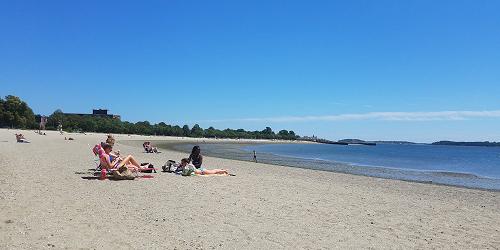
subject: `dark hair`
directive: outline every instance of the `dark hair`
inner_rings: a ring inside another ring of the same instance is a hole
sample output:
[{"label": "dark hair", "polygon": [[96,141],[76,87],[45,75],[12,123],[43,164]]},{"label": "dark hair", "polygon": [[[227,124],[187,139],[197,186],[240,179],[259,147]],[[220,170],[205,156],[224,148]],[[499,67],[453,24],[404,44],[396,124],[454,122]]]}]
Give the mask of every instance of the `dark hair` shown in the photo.
[{"label": "dark hair", "polygon": [[197,151],[201,151],[200,146],[197,145],[193,147],[192,150],[191,154],[193,154]]},{"label": "dark hair", "polygon": [[183,158],[182,160],[181,158],[181,163],[189,163],[189,159],[187,158]]},{"label": "dark hair", "polygon": [[112,147],[112,145],[107,143],[102,143],[101,145],[103,149],[113,148]]}]

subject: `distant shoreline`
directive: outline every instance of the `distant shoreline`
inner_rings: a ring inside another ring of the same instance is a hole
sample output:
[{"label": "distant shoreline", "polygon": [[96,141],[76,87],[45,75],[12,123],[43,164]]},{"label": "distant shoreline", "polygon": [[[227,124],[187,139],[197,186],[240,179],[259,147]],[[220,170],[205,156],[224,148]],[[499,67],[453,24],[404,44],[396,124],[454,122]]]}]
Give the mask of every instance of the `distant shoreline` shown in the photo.
[{"label": "distant shoreline", "polygon": [[431,145],[435,145],[440,146],[440,145],[451,146],[473,146],[480,147],[478,146],[485,147],[500,147],[500,142],[487,142],[489,141],[483,142],[464,142],[446,141],[441,141],[437,142],[431,143]]},{"label": "distant shoreline", "polygon": [[[340,162],[307,159],[283,156],[264,152],[257,151],[257,156],[258,162],[271,165],[330,172],[377,178],[397,180],[426,184],[448,186],[470,189],[484,190],[495,192],[500,192],[498,188],[474,186],[469,186],[465,184],[456,184],[443,182],[433,178],[437,176],[455,176],[469,177],[473,176],[479,180],[487,180],[488,178],[481,177],[462,172],[442,171],[428,171],[408,170],[403,168],[370,166],[361,164],[351,164]],[[197,141],[189,140],[156,140],[155,145],[162,150],[172,151],[184,154],[188,156],[193,145],[200,145],[205,156],[245,162],[253,162],[252,152],[243,150],[242,147],[263,145],[270,144],[289,144],[286,142],[279,143],[266,141],[252,141],[244,142],[231,140],[214,142],[215,141]],[[128,145],[140,147],[140,141],[133,140],[120,142]],[[417,175],[425,178],[423,179],[414,179]],[[384,176],[391,172],[395,176]],[[202,144],[212,144],[206,147]],[[332,164],[335,165],[334,169],[331,168]],[[404,173],[409,174],[407,177]],[[432,144],[425,144],[430,146]],[[172,159],[177,161],[178,159]]]}]

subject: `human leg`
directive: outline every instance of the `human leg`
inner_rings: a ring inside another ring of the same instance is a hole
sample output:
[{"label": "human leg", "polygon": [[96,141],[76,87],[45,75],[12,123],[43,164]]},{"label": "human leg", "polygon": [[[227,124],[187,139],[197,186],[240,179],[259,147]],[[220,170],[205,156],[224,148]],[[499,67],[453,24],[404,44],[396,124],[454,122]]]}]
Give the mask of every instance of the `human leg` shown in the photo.
[{"label": "human leg", "polygon": [[205,170],[200,170],[196,169],[195,172],[195,174],[203,175],[220,174],[228,174],[227,170],[223,169],[219,169]]},{"label": "human leg", "polygon": [[132,155],[128,155],[128,156],[124,158],[120,164],[122,166],[126,164],[129,164],[135,166],[139,168],[141,167],[140,165],[135,159]]}]

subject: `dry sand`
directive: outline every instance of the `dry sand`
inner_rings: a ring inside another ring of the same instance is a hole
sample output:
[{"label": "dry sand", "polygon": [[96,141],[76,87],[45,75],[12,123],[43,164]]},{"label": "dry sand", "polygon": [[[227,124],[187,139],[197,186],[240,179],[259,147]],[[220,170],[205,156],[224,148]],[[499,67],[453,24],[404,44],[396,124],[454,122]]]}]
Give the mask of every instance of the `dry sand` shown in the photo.
[{"label": "dry sand", "polygon": [[[408,182],[260,164],[206,157],[205,164],[211,168],[229,168],[236,177],[185,177],[158,172],[153,179],[138,179],[133,181],[85,180],[80,177],[96,164],[89,148],[106,137],[101,134],[60,134],[48,131],[46,136],[37,135],[32,131],[21,131],[32,143],[24,144],[15,142],[14,134],[19,131],[1,129],[0,134],[0,249],[55,248],[82,249],[171,249],[212,248],[235,249],[271,249],[290,248],[294,249],[343,248],[406,249],[410,248],[469,249],[500,249],[500,193],[495,192]],[[144,154],[142,148],[120,144],[120,140],[131,139],[148,140],[165,138],[118,135],[116,148],[124,154],[132,154],[142,162],[150,162],[159,168],[168,158],[177,160],[187,155],[169,151],[158,154]],[[65,142],[64,136],[76,138]]]}]

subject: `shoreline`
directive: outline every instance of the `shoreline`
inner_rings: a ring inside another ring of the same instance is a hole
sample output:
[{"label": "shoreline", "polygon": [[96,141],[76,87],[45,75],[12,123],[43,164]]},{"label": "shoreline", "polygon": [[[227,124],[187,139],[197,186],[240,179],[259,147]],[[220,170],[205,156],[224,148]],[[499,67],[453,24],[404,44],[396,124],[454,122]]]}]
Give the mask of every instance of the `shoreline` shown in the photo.
[{"label": "shoreline", "polygon": [[[15,143],[14,134],[19,130],[0,130],[0,164],[2,170],[0,184],[0,249],[44,248],[48,247],[104,249],[115,248],[165,248],[170,249],[203,248],[236,249],[317,248],[417,248],[474,249],[497,248],[500,244],[500,195],[496,192],[384,179],[223,159],[206,156],[204,160],[208,166],[228,169],[235,177],[185,177],[159,172],[151,179],[139,179],[132,181],[114,181],[82,180],[82,173],[95,166],[95,158],[91,152],[91,146],[106,138],[104,134],[64,134],[48,131],[45,137],[27,131],[21,131],[31,143]],[[118,149],[125,155],[132,154],[141,162],[150,162],[159,168],[166,160],[184,158],[186,154],[164,149],[161,154],[147,154],[139,147],[129,145],[123,140],[184,140],[175,138],[116,135]],[[65,141],[64,136],[76,139]],[[124,234],[141,236],[124,237]],[[101,211],[106,211],[104,220]]]},{"label": "shoreline", "polygon": [[[278,166],[304,169],[308,170],[338,173],[374,178],[378,178],[388,180],[394,180],[431,185],[444,186],[492,192],[500,192],[500,189],[477,187],[473,187],[456,184],[442,183],[434,181],[408,179],[403,178],[376,176],[367,174],[352,172],[314,168],[302,166],[298,166],[291,164],[284,164],[266,161],[260,162],[260,163]],[[208,144],[221,144],[234,145],[239,151],[241,147],[252,145],[257,145],[272,144],[264,141],[239,142],[230,140],[222,142],[203,141],[195,140],[186,140],[180,142],[176,140],[156,140],[158,148],[183,153],[187,153],[186,150],[179,149],[179,145],[191,145],[195,144],[199,145]],[[362,165],[328,161],[322,160],[316,160],[314,161],[322,162],[335,163],[352,167],[370,168],[386,170],[392,171],[392,170],[431,174],[467,175],[471,175],[478,179],[494,180],[494,178],[483,177],[468,173],[454,172],[450,171],[412,170],[401,168],[397,168],[377,166]],[[207,154],[205,150],[205,156],[237,161],[248,163],[255,163],[250,159],[246,160],[235,157],[231,157],[230,154],[220,155],[222,154],[215,155]],[[279,158],[294,158],[296,157],[285,157],[277,155],[273,155]],[[133,141],[128,141],[133,145],[139,147],[139,144],[135,145]],[[280,142],[279,143],[285,144],[288,142]],[[313,159],[304,159],[308,161]],[[303,158],[295,158],[302,160]]]}]

